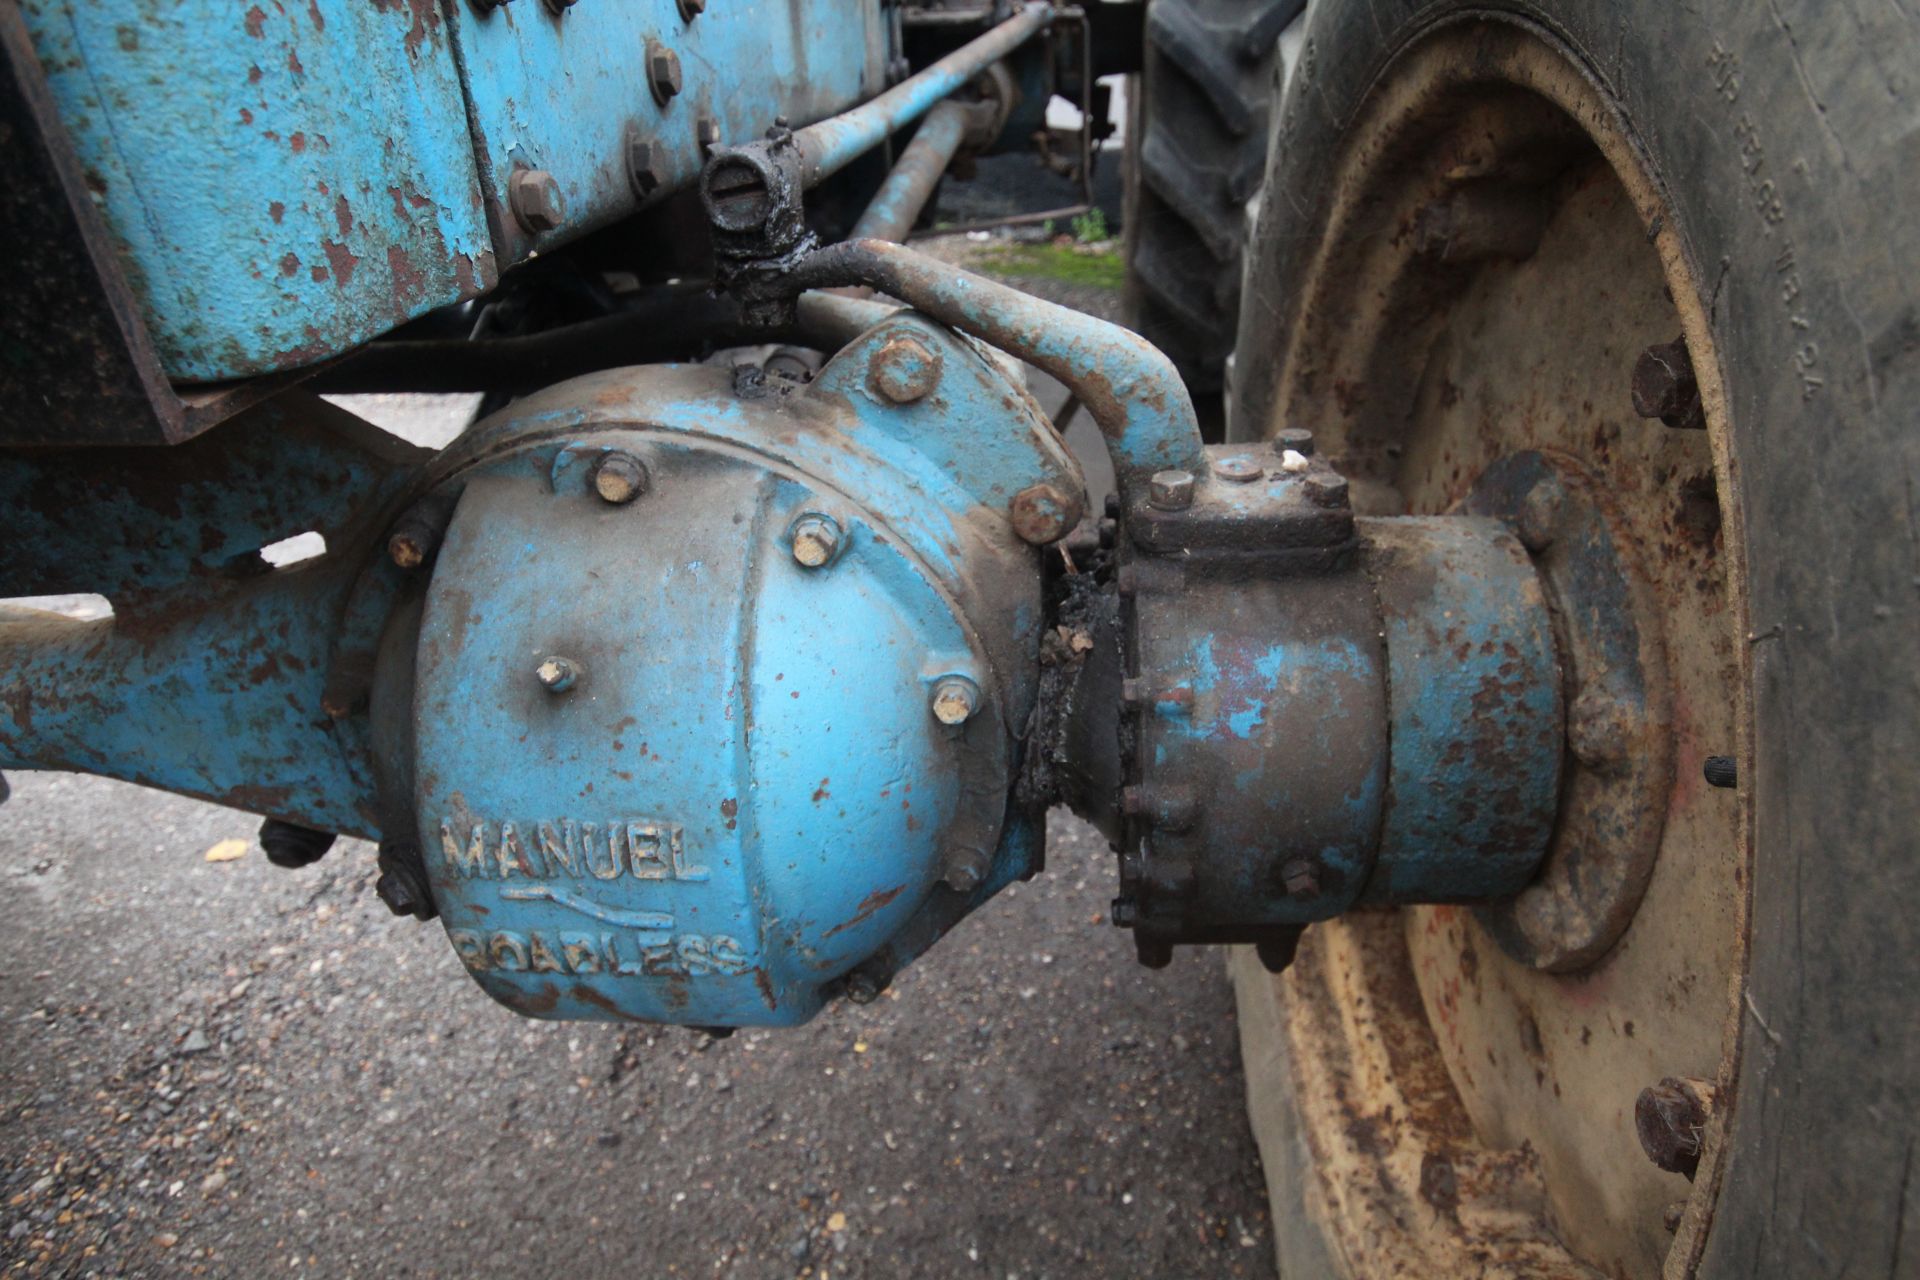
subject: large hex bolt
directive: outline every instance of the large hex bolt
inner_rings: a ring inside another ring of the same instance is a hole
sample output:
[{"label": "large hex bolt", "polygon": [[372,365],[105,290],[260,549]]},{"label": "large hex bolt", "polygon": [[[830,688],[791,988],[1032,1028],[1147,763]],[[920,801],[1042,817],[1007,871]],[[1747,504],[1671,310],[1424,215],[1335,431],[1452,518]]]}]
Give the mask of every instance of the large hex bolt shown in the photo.
[{"label": "large hex bolt", "polygon": [[656,146],[646,131],[637,124],[629,122],[624,133],[624,145],[627,173],[631,189],[637,199],[645,200],[661,187],[664,179],[665,156],[662,149]]},{"label": "large hex bolt", "polygon": [[976,684],[965,676],[942,677],[934,686],[930,706],[934,718],[944,725],[955,726],[963,724],[975,714],[979,706],[980,693]]},{"label": "large hex bolt", "polygon": [[1170,511],[1185,510],[1192,505],[1195,489],[1195,479],[1191,472],[1183,470],[1161,470],[1153,473],[1149,480],[1148,502],[1155,509]]},{"label": "large hex bolt", "polygon": [[614,450],[602,455],[590,474],[593,491],[604,501],[613,505],[623,505],[631,502],[647,490],[649,483],[649,473],[643,462],[625,451]]},{"label": "large hex bolt", "polygon": [[681,64],[676,52],[655,39],[649,39],[646,44],[645,61],[649,87],[657,103],[663,107],[682,90],[683,84]]},{"label": "large hex bolt", "polygon": [[1705,1133],[1714,1108],[1716,1090],[1710,1082],[1693,1078],[1669,1077],[1639,1093],[1635,1108],[1635,1128],[1643,1149],[1656,1166],[1668,1172],[1679,1173],[1691,1180],[1695,1176],[1704,1146]]},{"label": "large hex bolt", "polygon": [[1515,534],[1528,551],[1539,555],[1552,543],[1565,492],[1558,479],[1546,478],[1535,484],[1523,497],[1514,519]]},{"label": "large hex bolt", "polygon": [[1657,418],[1669,427],[1681,429],[1704,429],[1705,421],[1700,402],[1696,375],[1684,337],[1671,342],[1650,346],[1641,353],[1634,366],[1631,391],[1634,410],[1642,418]]},{"label": "large hex bolt", "polygon": [[796,518],[790,529],[791,553],[796,562],[806,569],[818,569],[830,563],[838,553],[842,540],[841,529],[832,517],[817,513],[808,513]]},{"label": "large hex bolt", "polygon": [[380,872],[375,885],[376,894],[395,916],[410,916],[423,921],[434,918],[438,912],[423,870],[423,861],[418,846],[410,842],[394,840],[381,842],[377,862]]},{"label": "large hex bolt", "polygon": [[885,340],[869,359],[869,380],[874,390],[890,402],[902,405],[914,403],[930,394],[939,382],[943,358],[913,335],[896,335]]},{"label": "large hex bolt", "polygon": [[550,172],[542,169],[522,169],[514,172],[509,181],[509,206],[516,221],[528,234],[540,234],[557,230],[565,220],[564,200],[556,179]]},{"label": "large hex bolt", "polygon": [[1078,523],[1081,513],[1081,503],[1077,498],[1064,492],[1057,486],[1044,482],[1023,488],[1010,503],[1010,521],[1017,535],[1029,544],[1048,545],[1063,537]]},{"label": "large hex bolt", "polygon": [[558,655],[548,655],[536,666],[535,675],[540,685],[550,693],[557,695],[571,690],[578,683],[581,673],[579,665],[569,658]]},{"label": "large hex bolt", "polygon": [[319,861],[330,849],[337,838],[333,833],[323,832],[269,817],[263,822],[258,835],[258,840],[269,862],[276,866],[289,869],[298,869]]}]

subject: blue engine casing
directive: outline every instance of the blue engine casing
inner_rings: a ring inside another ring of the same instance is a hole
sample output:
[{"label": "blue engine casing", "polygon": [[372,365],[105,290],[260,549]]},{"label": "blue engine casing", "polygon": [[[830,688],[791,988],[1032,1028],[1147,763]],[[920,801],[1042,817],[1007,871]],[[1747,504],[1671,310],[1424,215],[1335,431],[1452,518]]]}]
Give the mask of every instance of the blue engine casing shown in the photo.
[{"label": "blue engine casing", "polygon": [[[458,446],[467,462],[445,486],[461,493],[433,570],[415,653],[413,770],[424,863],[452,944],[485,990],[522,1013],[566,1018],[632,1018],[718,1026],[803,1022],[858,964],[877,963],[880,982],[986,896],[1036,865],[1043,818],[1009,807],[1017,741],[1036,696],[1042,554],[1015,533],[1009,500],[1036,482],[1080,494],[1078,470],[1028,396],[973,342],[903,313],[849,346],[809,385],[739,383],[728,368],[679,365],[593,375],[524,400]],[[875,390],[884,347],[905,336],[933,355],[933,389],[907,405]],[[603,500],[591,480],[600,459],[617,449],[645,464],[646,492],[624,505]],[[830,560],[810,567],[794,555],[792,526],[805,515],[828,517],[842,534]],[[943,724],[929,708],[936,682],[959,675],[979,688],[978,710],[962,724]],[[945,872],[970,856],[987,869],[976,888],[949,889]],[[534,674],[553,655],[574,666],[570,687],[555,692]]]}]

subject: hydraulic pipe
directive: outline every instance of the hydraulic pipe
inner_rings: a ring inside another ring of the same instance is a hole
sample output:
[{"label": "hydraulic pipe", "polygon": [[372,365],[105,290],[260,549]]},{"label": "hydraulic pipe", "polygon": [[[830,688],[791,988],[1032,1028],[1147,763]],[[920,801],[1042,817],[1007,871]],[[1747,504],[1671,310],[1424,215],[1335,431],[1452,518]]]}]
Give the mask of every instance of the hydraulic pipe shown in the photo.
[{"label": "hydraulic pipe", "polygon": [[801,186],[810,188],[882,142],[890,134],[923,115],[988,66],[1002,58],[1050,24],[1057,12],[1050,3],[1028,3],[1013,17],[859,107],[795,131],[792,141],[799,151]]},{"label": "hydraulic pipe", "polygon": [[903,241],[926,205],[966,135],[969,123],[969,109],[951,98],[934,106],[847,238]]},{"label": "hydraulic pipe", "polygon": [[1118,326],[1006,287],[891,243],[861,239],[811,252],[789,275],[786,284],[795,289],[867,286],[1044,370],[1069,386],[1099,426],[1122,482],[1162,469],[1195,469],[1203,450],[1191,398],[1171,361],[1148,341]]}]

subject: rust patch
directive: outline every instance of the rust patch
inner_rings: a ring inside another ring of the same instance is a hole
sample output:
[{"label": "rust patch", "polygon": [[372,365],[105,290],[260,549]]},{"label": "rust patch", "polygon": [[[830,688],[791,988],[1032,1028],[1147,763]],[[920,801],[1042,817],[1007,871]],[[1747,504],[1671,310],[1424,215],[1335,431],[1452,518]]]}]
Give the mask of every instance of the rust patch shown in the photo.
[{"label": "rust patch", "polygon": [[266,15],[260,7],[256,5],[248,9],[244,17],[244,26],[248,35],[256,39],[262,38]]},{"label": "rust patch", "polygon": [[829,938],[845,930],[853,928],[863,923],[894,900],[906,887],[901,885],[888,890],[877,890],[869,894],[861,903],[852,917],[828,930],[822,937]]},{"label": "rust patch", "polygon": [[350,285],[352,276],[360,261],[345,245],[337,241],[326,241],[323,246],[334,274],[336,284],[343,289]]}]

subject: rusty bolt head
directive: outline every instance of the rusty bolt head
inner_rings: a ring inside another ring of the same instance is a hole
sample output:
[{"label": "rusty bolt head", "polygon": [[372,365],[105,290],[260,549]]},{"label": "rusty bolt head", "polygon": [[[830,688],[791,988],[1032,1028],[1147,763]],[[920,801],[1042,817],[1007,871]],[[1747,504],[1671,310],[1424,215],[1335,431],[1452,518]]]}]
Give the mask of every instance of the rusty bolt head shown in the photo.
[{"label": "rusty bolt head", "polygon": [[657,103],[663,106],[682,91],[683,84],[680,60],[673,50],[656,40],[648,39],[645,60],[649,87]]},{"label": "rusty bolt head", "polygon": [[808,513],[796,519],[790,529],[791,550],[794,560],[806,569],[818,569],[830,563],[838,552],[842,538],[840,527],[832,517],[816,513]]},{"label": "rusty bolt head", "polygon": [[1634,718],[1629,707],[1606,689],[1589,688],[1576,697],[1568,713],[1566,730],[1569,745],[1577,759],[1589,768],[1603,770],[1614,768],[1626,761],[1632,746]]},{"label": "rusty bolt head", "polygon": [[1514,519],[1515,534],[1530,553],[1542,553],[1554,539],[1560,509],[1566,494],[1558,479],[1547,478],[1536,484],[1523,496]]},{"label": "rusty bolt head", "polygon": [[1010,505],[1010,521],[1017,535],[1029,544],[1042,545],[1053,543],[1068,533],[1080,519],[1082,505],[1079,499],[1048,483],[1041,483],[1027,487],[1016,494]]},{"label": "rusty bolt head", "polygon": [[1287,893],[1294,897],[1310,897],[1318,894],[1320,886],[1319,869],[1308,859],[1293,859],[1282,867],[1282,882]]},{"label": "rusty bolt head", "polygon": [[1119,928],[1131,928],[1136,924],[1138,916],[1137,902],[1133,897],[1122,896],[1113,899],[1110,908],[1110,921],[1113,926]]},{"label": "rusty bolt head", "polygon": [[1693,1178],[1697,1171],[1706,1131],[1713,1112],[1715,1093],[1712,1083],[1694,1078],[1668,1077],[1639,1093],[1635,1108],[1635,1128],[1643,1149],[1658,1168]]},{"label": "rusty bolt head", "polygon": [[916,402],[931,393],[939,381],[943,359],[913,335],[897,335],[887,339],[872,355],[869,366],[869,379],[874,390],[893,404],[906,404]]},{"label": "rusty bolt head", "polygon": [[517,222],[528,234],[540,234],[557,230],[565,220],[564,200],[557,181],[549,171],[538,169],[523,169],[515,172],[509,180],[509,205]]},{"label": "rusty bolt head", "polygon": [[872,975],[861,970],[855,970],[847,975],[845,993],[850,1002],[860,1005],[870,1004],[877,999],[882,989]]},{"label": "rusty bolt head", "polygon": [[1346,478],[1330,471],[1310,471],[1302,477],[1304,491],[1309,501],[1318,506],[1329,508],[1341,508],[1347,506],[1349,499],[1349,486]]},{"label": "rusty bolt head", "polygon": [[1148,502],[1156,509],[1174,511],[1187,509],[1192,505],[1195,489],[1195,479],[1191,472],[1180,470],[1164,470],[1153,473],[1149,480]]},{"label": "rusty bolt head", "polygon": [[1632,403],[1637,416],[1664,420],[1680,418],[1698,398],[1697,380],[1684,338],[1646,348],[1636,360],[1632,377]]},{"label": "rusty bolt head", "polygon": [[1277,453],[1292,451],[1308,457],[1312,456],[1314,451],[1314,439],[1312,431],[1304,428],[1293,427],[1280,429],[1271,442],[1273,450]]},{"label": "rusty bolt head", "polygon": [[576,685],[580,673],[577,664],[564,656],[550,655],[543,659],[536,668],[536,678],[547,691],[554,694],[564,693]]},{"label": "rusty bolt head", "polygon": [[310,865],[325,856],[336,841],[335,835],[268,817],[260,828],[258,839],[268,861],[279,868],[296,869]]},{"label": "rusty bolt head", "polygon": [[1245,456],[1233,456],[1216,459],[1212,465],[1213,474],[1219,479],[1232,483],[1248,483],[1262,478],[1265,473],[1262,464],[1253,458]]},{"label": "rusty bolt head", "polygon": [[391,534],[388,543],[388,555],[393,564],[402,569],[414,569],[423,564],[432,550],[435,540],[434,531],[422,521],[404,520]]},{"label": "rusty bolt head", "polygon": [[697,146],[704,157],[713,148],[719,144],[721,135],[717,121],[709,116],[702,116],[697,119],[695,126],[695,137]]},{"label": "rusty bolt head", "polygon": [[980,696],[978,688],[972,680],[962,676],[946,676],[935,683],[931,701],[931,710],[936,720],[945,725],[954,726],[962,724],[972,717],[978,709]]},{"label": "rusty bolt head", "polygon": [[435,913],[430,894],[416,876],[401,868],[389,868],[382,871],[376,880],[375,893],[395,916],[411,916],[423,920],[432,918]]},{"label": "rusty bolt head", "polygon": [[632,190],[637,198],[644,200],[662,185],[664,157],[660,148],[656,147],[638,125],[630,123],[626,128],[625,145],[627,173]]},{"label": "rusty bolt head", "polygon": [[971,892],[985,879],[986,863],[982,855],[970,851],[963,854],[952,854],[944,873],[945,883],[957,892]]},{"label": "rusty bolt head", "polygon": [[677,6],[683,22],[690,22],[706,10],[707,0],[677,0]]},{"label": "rusty bolt head", "polygon": [[631,454],[616,450],[604,454],[591,473],[591,483],[594,491],[605,503],[621,505],[631,502],[647,490],[649,483],[649,474],[645,465]]}]

